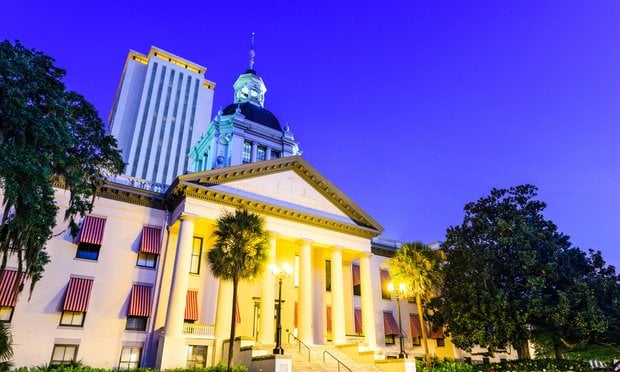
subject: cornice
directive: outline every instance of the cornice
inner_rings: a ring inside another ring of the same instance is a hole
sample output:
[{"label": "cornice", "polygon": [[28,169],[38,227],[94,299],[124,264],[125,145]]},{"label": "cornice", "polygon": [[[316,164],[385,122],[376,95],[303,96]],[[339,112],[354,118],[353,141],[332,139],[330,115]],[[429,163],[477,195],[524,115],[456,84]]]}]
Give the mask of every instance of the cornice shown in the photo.
[{"label": "cornice", "polygon": [[[126,185],[117,183],[110,181],[105,181],[104,185],[97,190],[95,196],[107,199],[119,201],[140,206],[162,210],[166,209],[166,202],[164,194],[156,192],[133,187]],[[55,177],[53,181],[53,187],[60,189],[67,189],[64,179]]]}]

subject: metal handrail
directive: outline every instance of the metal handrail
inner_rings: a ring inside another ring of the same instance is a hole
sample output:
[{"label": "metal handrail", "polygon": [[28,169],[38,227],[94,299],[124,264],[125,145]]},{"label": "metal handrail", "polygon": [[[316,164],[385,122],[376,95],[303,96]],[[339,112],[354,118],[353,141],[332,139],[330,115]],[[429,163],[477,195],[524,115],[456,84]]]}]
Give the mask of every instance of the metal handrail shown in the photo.
[{"label": "metal handrail", "polygon": [[323,363],[325,363],[325,354],[326,354],[330,355],[333,359],[337,361],[338,365],[338,371],[340,371],[340,365],[341,365],[349,371],[352,372],[350,368],[348,367],[332,354],[329,351],[325,350],[323,352]]},{"label": "metal handrail", "polygon": [[309,346],[299,339],[294,335],[287,330],[288,336],[288,341],[289,345],[291,343],[290,340],[291,336],[297,341],[298,345],[298,352],[301,353],[301,347],[302,345],[307,349],[308,353],[308,361],[310,361],[310,350]]}]

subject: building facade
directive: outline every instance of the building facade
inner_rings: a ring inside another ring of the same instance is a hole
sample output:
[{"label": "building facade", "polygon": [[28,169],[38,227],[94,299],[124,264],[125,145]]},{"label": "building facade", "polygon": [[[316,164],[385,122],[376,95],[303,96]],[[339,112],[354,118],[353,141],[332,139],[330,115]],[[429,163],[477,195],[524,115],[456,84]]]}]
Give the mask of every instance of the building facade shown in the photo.
[{"label": "building facade", "polygon": [[178,175],[187,173],[190,169],[188,154],[208,125],[211,116],[215,84],[205,79],[206,68],[197,64],[152,46],[147,56],[131,50],[126,61],[113,105],[109,120],[111,134],[116,137],[126,165],[126,175],[151,182],[169,185]]},{"label": "building facade", "polygon": [[[130,52],[112,114],[112,132],[126,151],[129,172],[138,182],[110,179],[98,193],[92,213],[83,218],[78,236],[70,236],[64,216],[70,197],[62,184],[56,184],[56,201],[59,208],[56,231],[46,247],[51,260],[29,299],[25,292],[16,298],[11,290],[16,277],[17,262],[10,261],[0,280],[0,321],[10,323],[14,339],[14,362],[17,367],[80,362],[91,366],[126,369],[138,367],[172,368],[209,366],[225,360],[232,316],[238,324],[236,334],[257,350],[272,350],[275,344],[276,308],[282,306],[282,329],[309,345],[353,346],[361,352],[371,353],[371,360],[393,358],[400,353],[399,337],[403,336],[403,346],[410,357],[422,358],[421,326],[429,327],[431,353],[440,358],[483,360],[481,356],[468,354],[454,348],[442,328],[418,322],[416,306],[405,298],[397,301],[387,289],[390,278],[385,264],[400,244],[378,238],[384,228],[299,156],[299,148],[288,128],[281,128],[277,118],[264,108],[265,84],[251,67],[234,85],[235,102],[217,114],[202,136],[191,142],[209,111],[214,86],[202,78],[205,69],[153,47],[147,57]],[[277,279],[270,271],[239,285],[238,309],[232,310],[232,284],[213,277],[204,257],[213,244],[217,217],[236,208],[245,208],[264,217],[270,236],[270,263],[294,267],[292,275],[283,279],[281,303],[276,300]],[[193,173],[183,175],[189,162],[186,155],[192,143]],[[297,352],[290,346],[284,346],[287,353]]]}]

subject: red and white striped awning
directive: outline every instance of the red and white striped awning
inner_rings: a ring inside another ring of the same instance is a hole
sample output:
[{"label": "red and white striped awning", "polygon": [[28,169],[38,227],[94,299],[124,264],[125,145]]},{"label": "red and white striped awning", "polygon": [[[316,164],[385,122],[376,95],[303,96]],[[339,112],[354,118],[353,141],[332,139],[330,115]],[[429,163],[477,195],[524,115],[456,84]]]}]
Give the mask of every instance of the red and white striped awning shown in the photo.
[{"label": "red and white striped awning", "polygon": [[128,316],[134,316],[149,317],[150,315],[152,304],[152,296],[151,292],[152,288],[150,285],[142,285],[134,284],[132,288],[130,302],[128,310]]},{"label": "red and white striped awning", "polygon": [[432,339],[440,339],[445,337],[444,335],[443,326],[437,326],[431,322],[429,322],[429,338]]},{"label": "red and white striped awning", "polygon": [[25,275],[24,273],[21,273],[18,284],[17,274],[17,270],[13,270],[5,269],[2,274],[0,281],[0,306],[6,306],[15,307],[17,301],[18,295],[17,289],[23,283]]},{"label": "red and white striped awning", "polygon": [[159,255],[161,250],[161,228],[149,227],[143,227],[141,240],[140,247],[140,252],[146,253],[150,253]]},{"label": "red and white striped awning", "polygon": [[383,312],[384,325],[385,335],[398,335],[400,334],[398,325],[392,313],[393,312]]},{"label": "red and white striped awning", "polygon": [[411,336],[414,337],[420,337],[422,336],[422,332],[418,314],[410,314],[410,322]]},{"label": "red and white striped awning", "polygon": [[327,332],[331,332],[332,330],[332,310],[331,306],[327,306],[326,309],[326,322],[327,322],[326,326]]},{"label": "red and white striped awning", "polygon": [[105,218],[96,217],[92,216],[85,216],[82,225],[80,232],[76,240],[76,243],[88,243],[92,244],[101,245],[102,243],[106,220]]},{"label": "red and white striped awning", "polygon": [[354,309],[354,313],[355,329],[354,329],[356,334],[361,334],[363,333],[362,320],[362,310],[360,309]]},{"label": "red and white striped awning", "polygon": [[198,320],[198,309],[197,290],[187,290],[186,301],[185,314],[184,319],[194,321]]},{"label": "red and white striped awning", "polygon": [[352,268],[353,286],[360,285],[361,282],[360,277],[360,266],[353,263]]},{"label": "red and white striped awning", "polygon": [[85,312],[87,311],[92,287],[93,283],[93,279],[78,278],[70,278],[63,307],[63,311]]}]

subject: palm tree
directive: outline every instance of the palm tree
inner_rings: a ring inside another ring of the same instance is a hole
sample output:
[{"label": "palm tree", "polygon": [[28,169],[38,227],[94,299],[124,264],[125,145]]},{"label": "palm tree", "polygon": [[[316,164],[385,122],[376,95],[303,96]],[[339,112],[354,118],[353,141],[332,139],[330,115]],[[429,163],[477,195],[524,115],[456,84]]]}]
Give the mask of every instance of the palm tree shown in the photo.
[{"label": "palm tree", "polygon": [[442,263],[445,259],[445,253],[440,250],[435,250],[428,246],[420,242],[405,243],[396,252],[392,258],[388,261],[390,274],[394,281],[398,283],[405,283],[409,294],[415,298],[422,334],[427,370],[432,371],[430,355],[428,347],[428,342],[422,307],[422,302],[428,302],[433,297],[437,295],[441,286],[443,277],[440,269]]},{"label": "palm tree", "polygon": [[0,323],[0,370],[4,370],[11,366],[10,360],[13,356],[13,349],[12,347],[13,343],[12,336],[10,331],[9,326],[4,323]]},{"label": "palm tree", "polygon": [[217,228],[213,235],[217,240],[206,256],[207,262],[214,276],[224,280],[231,280],[233,284],[233,300],[231,310],[231,315],[230,337],[227,368],[231,372],[231,365],[236,324],[235,313],[237,305],[237,290],[239,281],[256,277],[263,271],[268,259],[269,237],[264,227],[264,219],[259,215],[249,212],[245,209],[237,209],[234,213],[228,211],[223,213],[217,220]]}]

